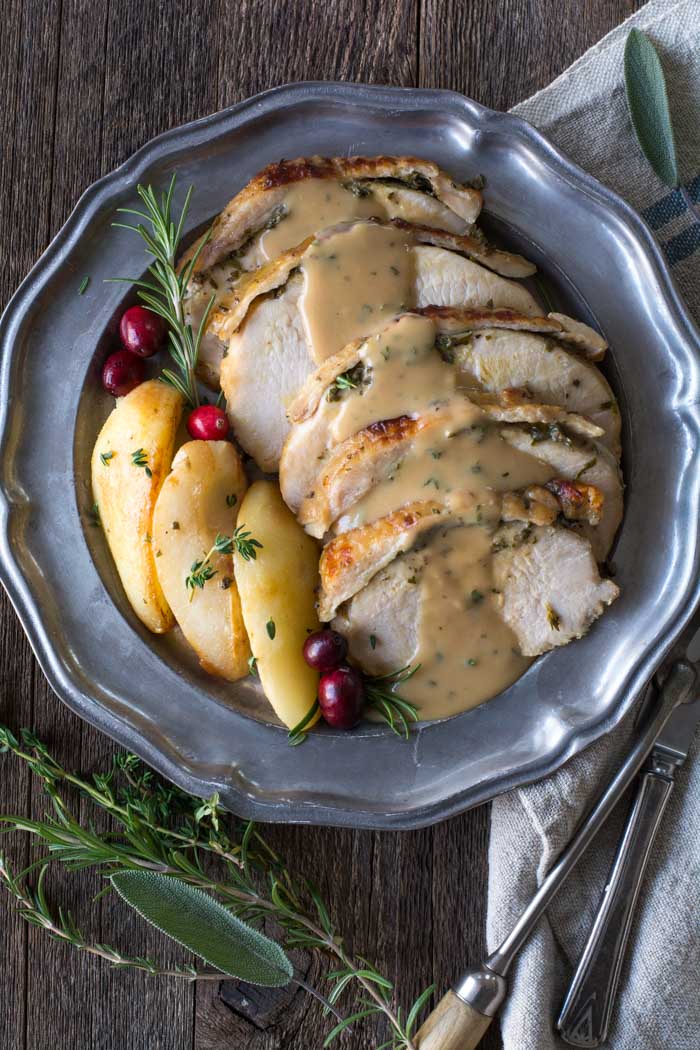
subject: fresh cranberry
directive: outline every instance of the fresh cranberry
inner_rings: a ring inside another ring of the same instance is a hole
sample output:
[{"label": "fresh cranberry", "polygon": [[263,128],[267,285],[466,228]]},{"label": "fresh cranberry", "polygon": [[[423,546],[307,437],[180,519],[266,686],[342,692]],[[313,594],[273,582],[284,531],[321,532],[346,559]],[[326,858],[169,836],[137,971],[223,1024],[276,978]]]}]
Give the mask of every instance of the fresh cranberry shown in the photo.
[{"label": "fresh cranberry", "polygon": [[333,630],[327,629],[315,632],[308,636],[303,647],[303,656],[308,665],[321,672],[327,672],[337,668],[345,661],[347,654],[347,642],[343,636]]},{"label": "fresh cranberry", "polygon": [[136,305],[128,309],[122,316],[120,323],[120,336],[124,348],[141,357],[149,357],[159,351],[163,345],[166,334],[166,324],[160,316],[140,305]]},{"label": "fresh cranberry", "polygon": [[187,421],[187,429],[192,438],[198,440],[221,440],[227,437],[229,430],[229,423],[226,414],[221,408],[211,405],[202,405],[191,412]]},{"label": "fresh cranberry", "polygon": [[126,350],[121,350],[110,355],[103,366],[102,379],[104,388],[116,397],[124,396],[144,381],[144,365],[142,361]]},{"label": "fresh cranberry", "polygon": [[329,725],[342,729],[351,729],[356,725],[361,716],[365,700],[365,693],[361,675],[355,668],[345,666],[326,673],[321,676],[318,689],[319,706],[323,717]]}]

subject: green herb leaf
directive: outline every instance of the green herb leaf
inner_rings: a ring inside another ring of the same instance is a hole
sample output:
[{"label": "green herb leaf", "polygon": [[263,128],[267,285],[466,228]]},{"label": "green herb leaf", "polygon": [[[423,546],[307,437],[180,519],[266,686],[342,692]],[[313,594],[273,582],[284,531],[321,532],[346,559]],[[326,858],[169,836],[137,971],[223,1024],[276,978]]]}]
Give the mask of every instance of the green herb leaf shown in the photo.
[{"label": "green herb leaf", "polygon": [[90,281],[90,276],[84,276],[79,286],[78,291],[78,295],[83,295],[87,289],[89,285]]},{"label": "green herb leaf", "polygon": [[251,537],[251,531],[244,531],[245,526],[241,525],[235,529],[232,543],[238,553],[245,561],[256,560],[257,556],[256,549],[262,549],[263,545],[257,540]]},{"label": "green herb leaf", "polygon": [[147,456],[142,447],[132,453],[131,458],[132,464],[137,467],[143,468],[146,475],[149,479],[152,477],[152,472],[147,462]]},{"label": "green herb leaf", "polygon": [[248,671],[249,675],[254,676],[258,675],[257,668],[257,658],[253,655],[251,655],[248,660]]},{"label": "green herb leaf", "polygon": [[422,1010],[425,1006],[435,990],[435,985],[431,983],[420,995],[413,1005],[407,1017],[405,1029],[407,1036],[411,1036],[417,1020]]},{"label": "green herb leaf", "polygon": [[234,507],[237,502],[237,495],[234,493],[226,496],[226,505],[230,508]]},{"label": "green herb leaf", "polygon": [[558,631],[560,630],[561,621],[559,616],[550,603],[546,603],[545,607],[547,622],[552,629]]},{"label": "green herb leaf", "polygon": [[274,621],[271,617],[266,624],[266,629],[268,636],[271,640],[274,640],[276,633],[276,626]]},{"label": "green herb leaf", "polygon": [[109,465],[109,461],[114,457],[115,453],[111,451],[100,453],[100,458],[102,465],[107,466]]},{"label": "green herb leaf", "polygon": [[364,683],[367,706],[372,708],[396,735],[408,740],[410,731],[410,722],[418,722],[418,708],[401,697],[395,690],[409,679],[419,670],[421,665],[417,664],[412,669],[409,665],[383,675],[365,678]]},{"label": "green herb leaf", "polygon": [[631,118],[639,145],[646,159],[660,180],[669,188],[677,188],[680,182],[677,163],[675,142],[669,107],[665,77],[658,54],[651,40],[640,30],[632,29],[627,38],[624,56],[625,83]]},{"label": "green herb leaf", "polygon": [[121,871],[111,876],[110,881],[119,894],[134,910],[151,924],[222,972],[254,984],[270,987],[280,987],[289,983],[293,973],[292,964],[280,946],[233,915],[214,898],[178,879],[155,872],[137,871]]},{"label": "green herb leaf", "polygon": [[319,708],[319,703],[317,698],[306,714],[299,723],[289,730],[288,735],[288,742],[290,746],[297,746],[305,741],[307,735],[306,728],[315,716]]}]

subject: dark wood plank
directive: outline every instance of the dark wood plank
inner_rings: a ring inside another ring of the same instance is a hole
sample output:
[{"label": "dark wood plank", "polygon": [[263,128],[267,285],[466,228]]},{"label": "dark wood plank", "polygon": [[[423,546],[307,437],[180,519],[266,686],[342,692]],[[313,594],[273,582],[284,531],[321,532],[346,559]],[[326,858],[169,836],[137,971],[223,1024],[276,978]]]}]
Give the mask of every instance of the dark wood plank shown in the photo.
[{"label": "dark wood plank", "polygon": [[[9,899],[0,902],[0,921],[2,928],[0,939],[0,994],[2,1025],[0,1032],[0,1048],[24,1050],[26,1017],[26,953],[27,927],[9,906]],[[3,593],[0,602],[0,721],[10,725],[30,724],[32,719],[30,682],[32,678],[33,662],[29,646],[7,598]],[[6,103],[0,109],[0,138],[7,144],[16,142],[16,119],[20,101],[17,89],[17,73],[21,60],[21,3],[12,1],[7,7],[0,23],[0,91]],[[18,281],[24,268],[29,265],[36,249],[29,234],[22,233],[16,238],[14,252],[4,252],[0,272],[0,300],[4,301]],[[15,182],[18,160],[16,150],[6,149],[0,167],[0,224],[4,230],[12,229],[15,216],[12,189]],[[24,772],[16,770],[9,776],[0,765],[0,787],[3,811],[26,814],[29,796],[28,778]],[[27,863],[28,843],[20,839],[5,838],[1,846],[13,870],[20,870]]]},{"label": "dark wood plank", "polygon": [[[2,294],[7,297],[45,245],[49,228],[50,194],[55,88],[58,54],[51,23],[58,15],[58,3],[46,3],[47,22],[42,23],[36,14],[18,2],[3,13],[2,70],[3,96],[8,102],[3,108],[3,142],[15,146],[2,152],[0,210],[4,229],[13,231],[13,251],[3,253]],[[7,914],[7,900],[3,901],[3,927],[7,929],[7,940],[4,934],[2,971],[3,1023],[0,1038],[3,1046],[24,1050],[26,1045],[30,975],[28,968],[29,930],[14,913]],[[13,726],[32,724],[36,675],[34,660],[5,598],[0,611],[2,625],[0,659],[3,689],[2,720]],[[28,813],[30,805],[29,781],[24,771],[13,769],[3,776],[3,809]],[[7,840],[7,854],[15,869],[28,860],[28,841],[11,841]]]},{"label": "dark wood plank", "polygon": [[506,110],[548,84],[587,49],[642,5],[643,0],[602,0],[565,6],[558,0],[478,0],[422,0],[419,75],[420,86],[454,89],[494,109]]},{"label": "dark wood plank", "polygon": [[270,0],[242,0],[238,4],[227,3],[222,13],[219,77],[221,107],[229,105],[259,91],[294,80],[351,80],[413,87],[417,81],[417,36],[418,0],[327,0],[286,0],[285,4]]}]

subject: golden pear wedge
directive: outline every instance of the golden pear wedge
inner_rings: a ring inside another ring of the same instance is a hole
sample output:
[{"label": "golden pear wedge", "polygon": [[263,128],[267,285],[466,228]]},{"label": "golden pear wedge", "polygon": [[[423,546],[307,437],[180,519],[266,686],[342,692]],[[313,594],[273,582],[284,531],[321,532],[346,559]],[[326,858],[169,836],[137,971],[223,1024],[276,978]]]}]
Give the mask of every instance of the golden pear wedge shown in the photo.
[{"label": "golden pear wedge", "polygon": [[247,487],[247,482],[239,454],[230,442],[195,440],[183,445],[177,453],[157,500],[153,520],[153,541],[158,578],[164,594],[186,639],[197,653],[203,668],[211,673],[233,681],[247,674],[250,649],[242,615],[231,555],[214,552],[207,563],[214,574],[200,587],[187,587],[186,582],[195,562],[203,561],[219,535],[231,538],[234,532],[238,510]]},{"label": "golden pear wedge", "polygon": [[99,434],[93,451],[91,467],[93,492],[103,529],[126,595],[136,615],[154,633],[163,633],[174,627],[174,619],[157,577],[152,539],[152,519],[156,499],[172,462],[176,435],[184,405],[183,397],[171,387],[157,380],[148,380],[118,401]]}]

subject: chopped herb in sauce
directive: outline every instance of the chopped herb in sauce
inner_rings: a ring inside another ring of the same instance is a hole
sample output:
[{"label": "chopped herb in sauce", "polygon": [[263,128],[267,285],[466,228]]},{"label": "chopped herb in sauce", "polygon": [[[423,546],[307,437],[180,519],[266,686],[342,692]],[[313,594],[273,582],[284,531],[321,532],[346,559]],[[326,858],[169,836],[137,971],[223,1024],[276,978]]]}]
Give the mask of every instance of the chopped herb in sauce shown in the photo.
[{"label": "chopped herb in sauce", "polygon": [[276,633],[276,626],[274,621],[271,617],[266,624],[266,631],[270,639],[274,640]]}]

